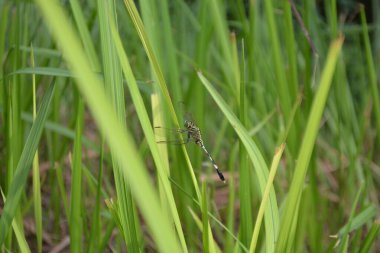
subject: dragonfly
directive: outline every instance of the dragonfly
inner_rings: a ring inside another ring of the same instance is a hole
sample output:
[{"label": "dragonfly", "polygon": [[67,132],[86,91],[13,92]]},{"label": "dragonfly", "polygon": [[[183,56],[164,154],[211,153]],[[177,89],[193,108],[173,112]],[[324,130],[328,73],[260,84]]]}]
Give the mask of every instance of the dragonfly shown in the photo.
[{"label": "dragonfly", "polygon": [[[211,162],[217,174],[221,181],[225,182],[225,178],[221,171],[220,171],[218,166],[206,148],[203,141],[200,129],[199,128],[193,121],[189,120],[185,120],[184,124],[184,128],[176,129],[175,131],[182,134],[187,134],[187,138],[183,142],[167,141],[159,141],[156,143],[173,143],[181,145],[182,144],[187,144],[191,141],[192,141],[200,147],[201,147],[204,152],[207,156]],[[157,128],[164,128],[162,127],[154,127]]]}]

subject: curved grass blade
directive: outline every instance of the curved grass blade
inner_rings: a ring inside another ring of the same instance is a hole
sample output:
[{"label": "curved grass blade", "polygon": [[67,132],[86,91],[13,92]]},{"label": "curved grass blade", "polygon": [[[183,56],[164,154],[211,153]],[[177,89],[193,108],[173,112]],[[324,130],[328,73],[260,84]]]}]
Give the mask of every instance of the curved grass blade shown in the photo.
[{"label": "curved grass blade", "polygon": [[91,69],[91,65],[87,59],[81,46],[78,38],[73,29],[69,25],[70,22],[56,0],[48,1],[40,0],[36,0],[46,22],[50,26],[52,34],[62,50],[64,58],[73,71],[78,77],[77,87],[86,100],[88,106],[97,124],[113,152],[120,165],[120,174],[124,176],[129,183],[134,197],[149,228],[160,252],[182,252],[173,230],[171,223],[163,212],[159,204],[158,197],[150,181],[148,172],[143,164],[131,135],[127,129],[121,125],[114,110],[106,96],[103,88],[103,84],[94,74]]},{"label": "curved grass blade", "polygon": [[[112,40],[112,35],[110,27],[112,25],[116,22],[116,11],[115,3],[112,1],[97,0],[99,12],[100,38],[102,53],[102,64],[104,75],[105,85],[105,89],[115,111],[116,111],[118,119],[122,126],[125,127],[125,112],[126,104],[124,95],[125,93],[122,77],[123,75],[115,46]],[[138,221],[136,211],[135,202],[131,195],[132,195],[129,184],[120,172],[120,165],[115,157],[113,150],[111,148],[112,165],[114,172],[114,177],[117,196],[117,212],[120,219],[121,232],[127,245],[128,251],[134,252],[138,252],[139,238],[140,236],[138,231],[141,231],[140,225]]]},{"label": "curved grass blade", "polygon": [[69,225],[70,239],[70,252],[81,252],[83,249],[82,245],[83,223],[81,211],[82,207],[82,145],[80,137],[81,137],[83,133],[84,117],[84,104],[83,99],[79,97],[78,100],[78,104],[76,110],[76,125],[74,145],[72,165],[71,184],[71,193],[70,200],[71,198],[70,210]]},{"label": "curved grass blade", "polygon": [[[203,75],[201,72],[198,72],[198,76],[203,84],[206,88],[235,130],[239,137],[243,143],[252,162],[256,170],[258,180],[261,194],[263,194],[265,189],[266,183],[268,179],[268,168],[263,157],[260,152],[258,148],[250,136],[248,132],[243,126],[239,120],[234,114],[231,109],[211,84]],[[266,213],[265,214],[266,242],[266,252],[273,252],[276,241],[277,233],[278,235],[279,219],[278,210],[276,197],[273,187],[270,192],[269,201],[269,205]]]},{"label": "curved grass blade", "polygon": [[[135,5],[133,1],[129,0],[123,0],[126,6],[130,16],[135,26],[137,32],[144,47],[156,77],[159,88],[163,96],[165,104],[169,109],[170,115],[175,127],[179,128],[179,124],[168,89],[161,69],[147,35],[145,31],[143,23],[140,17]],[[197,195],[198,199],[201,200],[201,193],[199,188],[197,182],[189,157],[186,150],[184,146],[182,146],[182,151],[183,151],[188,169],[191,176],[193,185]]]},{"label": "curved grass blade", "polygon": [[294,176],[289,191],[286,204],[282,218],[281,224],[281,228],[276,249],[277,252],[286,252],[286,249],[292,248],[295,231],[294,229],[297,222],[297,218],[298,208],[302,193],[303,185],[316,138],[319,129],[319,125],[325,105],[335,69],[336,64],[343,42],[344,38],[341,36],[332,43],[321,78],[319,87],[313,102],[306,128],[298,156],[297,164],[294,172]]},{"label": "curved grass blade", "polygon": [[370,252],[371,247],[375,244],[377,237],[380,231],[380,220],[376,220],[372,225],[365,239],[362,247],[361,248],[359,253],[366,253]]},{"label": "curved grass blade", "polygon": [[273,184],[274,179],[280,160],[286,144],[282,143],[276,151],[273,159],[268,180],[263,196],[257,216],[256,222],[253,233],[251,241],[250,249],[249,253],[254,253],[257,245],[257,241],[262,221],[263,216],[266,209],[270,190]]},{"label": "curved grass blade", "polygon": [[362,24],[364,46],[365,50],[365,55],[368,66],[368,73],[369,79],[372,95],[373,102],[374,104],[373,108],[375,117],[375,122],[377,133],[376,139],[378,144],[380,144],[380,102],[379,93],[378,82],[375,63],[373,57],[370,40],[364,7],[363,5],[360,5],[360,16]]},{"label": "curved grass blade", "polygon": [[111,29],[115,45],[115,50],[117,51],[123,72],[127,81],[127,84],[133,101],[143,130],[155,163],[157,167],[160,183],[164,190],[168,205],[170,209],[172,219],[177,229],[176,230],[180,240],[183,252],[187,252],[187,248],[185,239],[177,208],[175,202],[173,192],[168,178],[169,174],[168,175],[169,169],[165,168],[163,159],[162,159],[156,142],[155,137],[144,102],[142,97],[125,51],[123,49],[120,37],[116,31],[116,27],[112,25]]},{"label": "curved grass blade", "polygon": [[[42,214],[41,193],[40,170],[39,163],[39,159],[38,150],[37,148],[33,163],[33,191],[34,209],[35,225],[36,229],[37,249],[38,253],[42,253]],[[36,116],[36,80],[35,75],[32,76],[33,92],[33,120]],[[35,62],[34,58],[35,58],[33,46],[31,46],[31,63],[34,68]]]},{"label": "curved grass blade", "polygon": [[53,96],[55,85],[55,80],[53,79],[42,100],[41,105],[26,141],[19,161],[11,184],[8,192],[7,197],[0,221],[0,246],[2,245],[6,236],[19,204],[20,198],[26,183],[37,148],[48,113],[48,111]]},{"label": "curved grass blade", "polygon": [[[19,249],[20,249],[20,252],[25,253],[30,253],[31,251],[26,240],[25,235],[20,225],[17,220],[18,219],[13,219],[12,224],[13,231],[16,237]],[[0,190],[0,193],[5,203],[6,199],[2,190]]]}]

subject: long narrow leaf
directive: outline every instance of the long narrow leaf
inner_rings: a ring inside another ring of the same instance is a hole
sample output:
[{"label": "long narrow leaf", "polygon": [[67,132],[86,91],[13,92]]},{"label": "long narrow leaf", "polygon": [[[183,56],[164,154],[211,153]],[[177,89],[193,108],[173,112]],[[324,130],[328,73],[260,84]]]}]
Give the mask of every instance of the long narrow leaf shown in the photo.
[{"label": "long narrow leaf", "polygon": [[121,40],[115,30],[115,27],[111,27],[113,32],[112,34],[114,39],[115,45],[120,61],[134,104],[135,104],[137,113],[140,120],[145,135],[153,157],[156,164],[159,177],[161,183],[164,188],[165,193],[168,200],[167,204],[169,205],[172,217],[177,230],[182,246],[183,251],[186,252],[187,250],[185,239],[183,233],[181,224],[179,219],[179,215],[176,207],[173,194],[170,183],[168,177],[168,168],[165,168],[163,161],[160,155],[151,125],[147,111],[144,105],[142,97],[140,93],[134,76],[126,54],[125,53],[122,47]]},{"label": "long narrow leaf", "polygon": [[[41,253],[42,251],[42,219],[41,196],[41,192],[40,171],[38,153],[38,148],[33,161],[33,190],[34,208],[35,224],[36,228],[37,248],[38,252]],[[33,88],[33,120],[36,116],[36,84],[35,75],[32,76]],[[35,63],[34,60],[34,51],[32,46],[31,57],[31,61],[33,68]]]},{"label": "long narrow leaf", "polygon": [[41,105],[36,117],[24,146],[20,159],[17,165],[16,171],[9,189],[7,196],[7,200],[8,200],[5,204],[2,215],[0,221],[0,245],[2,245],[6,236],[17,209],[20,199],[22,193],[26,183],[27,177],[31,168],[32,162],[37,149],[38,144],[42,133],[43,127],[47,117],[55,86],[54,80],[50,85],[45,94],[41,103]]},{"label": "long narrow leaf", "polygon": [[279,163],[283,152],[285,147],[284,143],[280,145],[280,146],[276,151],[272,161],[272,163],[268,180],[263,196],[263,197],[257,216],[256,222],[251,241],[250,248],[250,253],[254,253],[257,245],[257,241],[259,233],[261,226],[263,216],[266,208],[270,190],[273,185],[274,178],[276,174]]},{"label": "long narrow leaf", "polygon": [[284,252],[292,246],[296,224],[297,220],[298,206],[300,202],[303,187],[303,183],[305,178],[316,138],[319,129],[319,125],[325,105],[335,68],[336,63],[343,43],[344,37],[340,37],[332,43],[321,78],[319,88],[316,95],[311,109],[310,114],[298,156],[297,164],[294,173],[294,177],[290,187],[285,209],[282,218],[281,227],[276,252]]},{"label": "long narrow leaf", "polygon": [[[115,47],[112,41],[112,35],[110,27],[116,21],[115,10],[115,6],[113,1],[108,1],[98,0],[99,17],[100,25],[100,29],[103,64],[103,68],[105,80],[105,90],[112,103],[113,107],[122,126],[125,126],[125,106],[124,88],[121,68]],[[128,251],[137,252],[139,243],[138,236],[139,225],[136,218],[135,202],[132,196],[129,184],[125,179],[120,172],[120,165],[115,156],[111,146],[112,164],[114,172],[114,178],[118,200],[118,217],[120,218],[121,232],[128,247]]]},{"label": "long narrow leaf", "polygon": [[[163,74],[150,42],[144,28],[144,26],[136,7],[133,1],[129,0],[124,0],[125,4],[141,40],[151,64],[156,77],[158,81],[160,91],[162,92],[166,106],[168,106],[171,118],[175,126],[179,126],[178,120],[171,100]],[[193,185],[199,199],[201,199],[201,193],[199,188],[197,182],[191,163],[185,148],[182,145],[182,150],[185,156],[186,161],[191,177]]]},{"label": "long narrow leaf", "polygon": [[62,50],[64,58],[69,64],[74,73],[78,74],[78,87],[85,99],[99,127],[104,134],[105,138],[112,149],[116,158],[120,164],[121,173],[128,181],[136,201],[158,247],[161,252],[181,252],[179,245],[169,221],[163,213],[161,208],[158,202],[158,198],[150,182],[148,173],[137,151],[129,131],[121,126],[115,112],[112,108],[110,102],[106,97],[102,82],[98,80],[91,70],[90,64],[86,58],[78,39],[73,30],[68,24],[70,24],[62,9],[55,0],[50,1],[36,0],[47,23],[49,24],[55,39],[60,46]]},{"label": "long narrow leaf", "polygon": [[82,98],[78,98],[78,103],[76,113],[77,117],[76,128],[76,132],[74,144],[73,159],[72,163],[71,190],[70,220],[70,252],[83,252],[82,243],[82,238],[83,224],[81,215],[82,197],[82,150],[81,137],[83,132],[84,110],[84,106]]},{"label": "long narrow leaf", "polygon": [[[248,131],[246,130],[238,119],[233,113],[230,108],[226,103],[221,96],[210,83],[202,74],[201,72],[198,72],[198,76],[217,104],[231,124],[236,132],[243,143],[251,160],[256,171],[257,176],[261,193],[262,195],[264,192],[269,173],[268,168],[258,148],[252,139],[249,135]],[[266,213],[265,214],[266,242],[267,247],[266,250],[268,252],[273,252],[276,241],[276,237],[278,232],[279,222],[279,218],[278,211],[277,202],[274,189],[272,188],[269,195],[269,205]]]}]

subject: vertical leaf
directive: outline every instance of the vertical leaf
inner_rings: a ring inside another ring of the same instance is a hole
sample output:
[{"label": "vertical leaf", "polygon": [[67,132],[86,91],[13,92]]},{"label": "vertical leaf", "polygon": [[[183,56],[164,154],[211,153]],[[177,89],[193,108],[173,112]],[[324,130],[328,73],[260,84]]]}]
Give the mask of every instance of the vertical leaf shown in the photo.
[{"label": "vertical leaf", "polygon": [[17,165],[15,173],[7,194],[7,200],[8,200],[5,204],[0,221],[0,245],[2,245],[6,236],[19,204],[20,198],[25,186],[26,182],[37,148],[48,113],[49,108],[53,94],[55,85],[53,80],[45,93],[35,120],[30,131],[25,143],[24,147],[22,151],[20,159]]},{"label": "vertical leaf", "polygon": [[82,98],[78,97],[78,102],[76,111],[77,119],[76,126],[73,157],[72,165],[71,188],[71,194],[70,217],[70,251],[73,252],[78,253],[83,251],[82,245],[83,227],[83,223],[81,215],[82,203],[82,147],[81,138],[83,131],[83,118],[84,106]]},{"label": "vertical leaf", "polygon": [[292,248],[292,245],[294,241],[294,235],[297,222],[298,210],[302,192],[304,180],[307,172],[308,166],[314,146],[317,134],[319,129],[319,125],[326,102],[336,64],[343,42],[343,37],[338,37],[331,45],[330,49],[322,75],[317,93],[314,99],[305,131],[299,152],[293,179],[290,188],[281,222],[281,228],[276,249],[277,252],[283,252]]}]

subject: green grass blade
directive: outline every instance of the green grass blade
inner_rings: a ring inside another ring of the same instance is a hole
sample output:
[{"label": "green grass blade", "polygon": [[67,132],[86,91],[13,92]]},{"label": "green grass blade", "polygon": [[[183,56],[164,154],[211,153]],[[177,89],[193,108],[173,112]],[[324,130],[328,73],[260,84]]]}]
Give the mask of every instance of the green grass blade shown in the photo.
[{"label": "green grass blade", "polygon": [[[42,252],[42,219],[41,196],[41,190],[40,175],[40,171],[38,155],[38,148],[35,155],[33,162],[33,190],[34,208],[34,212],[36,231],[37,247],[37,251],[40,253]],[[33,88],[33,120],[36,116],[36,84],[35,75],[32,76]],[[34,68],[34,52],[32,46],[31,57],[31,63]]]},{"label": "green grass blade", "polygon": [[65,77],[76,77],[68,70],[60,68],[48,67],[35,67],[29,68],[31,67],[25,67],[27,68],[22,68],[8,74],[8,76],[10,76],[18,74],[25,74],[44,75],[50,76]]},{"label": "green grass blade", "polygon": [[273,187],[273,183],[281,157],[285,147],[285,145],[283,142],[276,151],[272,161],[272,163],[269,175],[268,180],[263,196],[258,213],[251,241],[249,253],[254,253],[257,245],[257,242],[261,226],[263,216],[266,208],[271,187]]},{"label": "green grass blade", "polygon": [[[204,239],[208,241],[202,245],[204,246],[201,247],[205,247],[205,245],[204,244],[207,244],[208,247],[205,251],[213,253],[216,252],[221,252],[221,251],[214,242],[212,238],[213,238],[209,223],[207,218],[206,224],[207,223],[208,223],[207,228],[208,228],[208,232],[205,232],[204,229],[204,225],[203,220],[199,218],[195,212],[190,208],[192,207],[188,207],[190,213],[194,221],[194,222],[201,232],[202,234],[202,240]],[[201,210],[202,208],[202,204],[200,204]],[[207,233],[207,235],[203,235],[206,233]],[[209,212],[210,217],[212,217],[210,214]]]},{"label": "green grass blade", "polygon": [[369,231],[364,241],[364,244],[360,250],[359,253],[368,253],[373,245],[376,241],[377,238],[380,231],[380,221],[378,220],[374,222],[374,223],[369,230]]},{"label": "green grass blade", "polygon": [[132,20],[134,24],[141,41],[144,47],[151,64],[154,72],[158,81],[159,86],[160,84],[160,89],[164,97],[164,100],[168,107],[174,124],[177,126],[179,126],[178,120],[176,116],[175,112],[167,87],[161,68],[152,48],[151,44],[145,31],[143,23],[140,17],[135,5],[133,1],[129,0],[124,0],[125,5]]},{"label": "green grass blade", "polygon": [[99,167],[97,182],[96,197],[94,211],[92,218],[91,233],[90,232],[89,246],[87,252],[91,253],[92,252],[101,252],[99,250],[101,230],[100,218],[101,202],[100,204],[102,189],[103,170],[104,154],[104,139],[102,138],[101,148],[100,152]]},{"label": "green grass blade", "polygon": [[[233,49],[231,45],[229,31],[227,23],[224,17],[225,13],[225,5],[223,1],[215,0],[211,0],[207,2],[209,6],[207,9],[210,16],[211,14],[213,19],[207,19],[214,23],[212,24],[215,28],[216,41],[220,44],[220,49],[223,59],[223,60],[219,62],[227,80],[227,84],[232,88],[232,92],[236,91],[233,87],[239,86],[240,79],[237,63],[234,57]],[[239,97],[239,93],[235,93],[233,96]]]},{"label": "green grass blade", "polygon": [[371,89],[371,93],[374,105],[373,106],[375,118],[375,124],[377,132],[377,136],[376,137],[378,145],[380,146],[380,104],[379,95],[378,82],[377,78],[375,65],[369,37],[367,23],[365,15],[365,11],[363,5],[360,5],[360,16],[362,24],[365,53],[366,60],[368,65],[368,72],[370,85]]},{"label": "green grass blade", "polygon": [[[244,128],[242,124],[235,115],[220,95],[210,83],[202,74],[203,73],[198,72],[198,76],[205,87],[218,105],[221,110],[229,121],[238,135],[240,139],[243,143],[251,160],[256,171],[257,176],[259,184],[261,194],[263,194],[265,189],[266,183],[268,179],[268,169],[263,157],[260,152],[258,148],[249,135],[248,131]],[[266,242],[267,247],[266,250],[268,252],[273,252],[276,241],[276,237],[278,232],[279,220],[277,202],[274,190],[272,187],[269,198],[269,205],[266,213],[265,214]]]},{"label": "green grass blade", "polygon": [[78,87],[86,101],[98,126],[103,133],[117,160],[120,165],[120,173],[129,182],[133,195],[150,230],[160,252],[182,252],[170,223],[166,216],[163,213],[158,201],[158,197],[153,188],[149,179],[148,172],[143,164],[128,130],[121,125],[115,112],[105,94],[102,82],[98,80],[91,70],[90,64],[87,60],[85,56],[78,40],[72,29],[68,24],[68,20],[63,11],[56,1],[47,1],[37,0],[36,2],[40,8],[46,23],[49,24],[55,39],[59,44],[63,53],[64,58],[68,63],[74,73],[78,75]]},{"label": "green grass blade", "polygon": [[[129,0],[123,0],[131,17],[147,55],[152,66],[152,69],[156,76],[160,91],[163,96],[165,104],[168,107],[170,116],[175,126],[179,127],[178,121],[168,89],[161,69],[144,28],[144,26],[135,5],[133,1]],[[193,169],[189,158],[186,150],[184,146],[181,146],[182,150],[185,157],[187,166],[189,170],[194,188],[199,200],[201,197],[201,195]]]},{"label": "green grass blade", "polygon": [[339,239],[344,243],[341,243],[340,247],[337,252],[338,252],[342,253],[347,252],[347,247],[349,243],[349,239],[350,237],[349,232],[351,228],[355,212],[356,209],[364,188],[364,184],[361,184],[358,190],[354,201],[352,206],[350,214],[348,218],[348,221],[346,225],[343,229],[340,230]]},{"label": "green grass blade", "polygon": [[[98,1],[100,29],[102,51],[103,65],[105,81],[105,87],[108,95],[111,100],[121,124],[125,127],[125,101],[121,67],[118,58],[116,50],[112,40],[111,26],[116,20],[114,3],[111,1],[107,2],[102,0]],[[115,157],[111,148],[113,170],[118,200],[118,214],[121,224],[121,232],[129,250],[133,252],[139,252],[138,244],[139,246],[138,233],[139,225],[136,221],[136,215],[135,204],[131,194],[129,185],[120,172],[120,165]]]},{"label": "green grass blade", "polygon": [[[252,234],[253,228],[252,208],[251,185],[251,173],[248,161],[247,153],[244,147],[244,143],[240,140],[239,145],[239,163],[240,165],[239,169],[240,181],[239,187],[240,211],[240,219],[244,221],[240,223],[240,237],[243,244],[248,247],[250,238]],[[248,126],[248,113],[246,99],[245,67],[244,45],[242,42],[241,68],[242,70],[240,76],[241,76],[240,80],[238,84],[239,96],[238,105],[239,103],[239,118],[245,128]],[[232,36],[234,63],[237,69],[235,72],[240,73],[237,52],[237,48],[235,35]]]},{"label": "green grass blade", "polygon": [[203,251],[201,252],[209,253],[210,251],[210,240],[208,231],[209,231],[208,211],[207,195],[206,190],[206,186],[205,182],[203,182],[202,187],[202,203],[201,207],[202,213],[202,222],[203,228],[202,232],[203,246]]},{"label": "green grass blade", "polygon": [[164,189],[165,195],[168,200],[167,204],[169,207],[171,212],[171,216],[173,220],[184,252],[187,252],[187,248],[183,231],[179,217],[170,183],[168,178],[169,174],[168,173],[169,169],[165,167],[158,148],[149,118],[148,114],[134,76],[126,54],[122,47],[121,40],[116,31],[114,27],[110,29],[115,32],[112,33],[114,39],[115,45],[120,61],[127,83],[133,101],[135,105],[138,116],[151,152],[156,165],[159,176],[160,184],[161,182]]},{"label": "green grass blade", "polygon": [[24,189],[26,182],[37,148],[42,132],[44,123],[47,117],[50,104],[53,94],[55,85],[54,82],[50,85],[45,94],[41,103],[41,105],[26,141],[19,161],[12,181],[7,195],[8,200],[5,204],[2,215],[0,221],[0,245],[2,245],[6,236],[17,209],[23,189]]},{"label": "green grass blade", "polygon": [[[22,226],[18,223],[16,219],[13,219],[12,224],[13,231],[16,237],[18,245],[17,245],[20,250],[20,252],[25,253],[30,253],[31,251],[27,243],[24,233],[22,229]],[[6,200],[2,190],[0,190],[0,193],[5,203]]]},{"label": "green grass blade", "polygon": [[[338,235],[337,233],[338,238],[343,238],[344,234],[349,233],[363,226],[369,222],[375,217],[378,212],[378,208],[374,205],[371,205],[365,208],[365,209],[355,216],[352,217],[347,224],[340,229],[339,230]],[[353,207],[353,212],[355,209],[353,205]]]},{"label": "green grass blade", "polygon": [[72,164],[71,187],[71,199],[69,223],[70,231],[70,251],[79,253],[83,251],[82,245],[83,223],[81,215],[82,201],[82,150],[81,137],[83,132],[83,128],[84,106],[83,101],[79,96],[77,105],[76,116],[77,120],[76,125],[76,135],[74,143],[74,147]]},{"label": "green grass blade", "polygon": [[[91,63],[92,68],[95,72],[100,70],[100,66],[99,61],[95,47],[90,32],[87,27],[85,16],[78,0],[70,0],[70,3],[74,18],[77,25],[79,34],[83,43],[86,54],[89,59]],[[99,9],[99,11],[104,11],[101,9]]]},{"label": "green grass blade", "polygon": [[280,45],[280,40],[278,35],[277,28],[274,15],[275,15],[275,11],[273,7],[273,1],[265,1],[264,3],[265,7],[265,11],[268,24],[270,39],[272,43],[271,48],[273,51],[273,59],[274,69],[276,74],[277,82],[276,88],[278,89],[278,94],[281,106],[281,109],[285,116],[285,121],[288,122],[288,117],[291,111],[291,98],[296,96],[296,94],[289,94],[291,90],[288,89],[287,81],[285,74],[286,73]]},{"label": "green grass blade", "polygon": [[294,177],[291,184],[284,212],[282,218],[280,232],[276,249],[277,252],[285,252],[287,248],[291,247],[294,237],[294,230],[297,219],[297,215],[298,205],[300,201],[304,181],[313,149],[317,134],[319,129],[319,125],[325,105],[335,68],[336,63],[343,43],[343,37],[340,37],[332,43],[321,78],[318,90],[313,103],[301,146],[299,150],[297,164],[294,173]]}]

